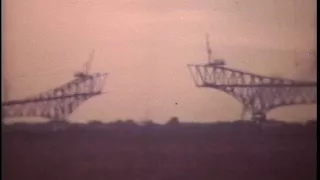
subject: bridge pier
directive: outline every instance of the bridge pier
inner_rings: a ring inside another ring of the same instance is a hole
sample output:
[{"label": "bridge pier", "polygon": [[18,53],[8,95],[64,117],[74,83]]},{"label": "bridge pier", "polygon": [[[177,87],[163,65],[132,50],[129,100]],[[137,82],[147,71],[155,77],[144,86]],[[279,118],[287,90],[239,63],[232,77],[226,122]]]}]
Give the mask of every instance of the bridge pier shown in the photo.
[{"label": "bridge pier", "polygon": [[266,121],[267,120],[266,117],[266,113],[262,112],[256,112],[252,114],[252,119],[255,123],[260,124]]}]

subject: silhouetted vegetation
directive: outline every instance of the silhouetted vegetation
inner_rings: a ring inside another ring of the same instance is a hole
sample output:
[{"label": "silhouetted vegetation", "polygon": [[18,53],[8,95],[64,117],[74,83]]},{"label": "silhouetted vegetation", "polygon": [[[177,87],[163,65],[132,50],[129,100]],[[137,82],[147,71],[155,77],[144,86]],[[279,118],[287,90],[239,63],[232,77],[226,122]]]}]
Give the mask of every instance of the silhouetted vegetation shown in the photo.
[{"label": "silhouetted vegetation", "polygon": [[172,117],[167,123],[167,125],[172,126],[178,126],[180,124],[179,119],[178,117]]},{"label": "silhouetted vegetation", "polygon": [[[90,120],[88,123],[84,124],[71,123],[67,121],[50,121],[46,123],[16,123],[9,125],[3,124],[2,129],[7,131],[12,130],[26,131],[43,130],[51,130],[55,128],[59,130],[64,129],[64,130],[77,128],[80,129],[91,129],[89,128],[98,129],[112,129],[117,128],[122,129],[126,129],[130,128],[137,129],[160,127],[162,130],[166,128],[173,127],[181,127],[180,130],[192,129],[205,130],[209,130],[213,132],[241,132],[253,132],[257,129],[257,125],[252,121],[237,120],[232,122],[224,122],[202,123],[192,123],[180,122],[178,117],[171,117],[166,124],[162,125],[154,123],[152,120],[144,120],[139,126],[135,121],[131,119],[123,120],[117,120],[113,122],[107,123],[97,120]],[[261,126],[267,131],[283,131],[285,128],[285,131],[293,130],[300,131],[307,129],[309,130],[314,128],[315,131],[317,125],[316,120],[310,120],[303,124],[301,123],[288,123],[271,119],[267,121],[268,122]],[[175,129],[176,132],[180,129]]]},{"label": "silhouetted vegetation", "polygon": [[98,120],[90,120],[88,123],[88,125],[99,126],[103,126],[104,124],[104,123]]},{"label": "silhouetted vegetation", "polygon": [[[109,179],[159,179],[210,180],[214,179],[231,180],[237,179],[256,180],[305,180],[316,180],[316,121],[309,121],[304,124],[276,122],[270,122],[271,126],[266,126],[260,131],[255,124],[250,121],[243,121],[208,123],[180,123],[177,117],[173,117],[164,125],[155,124],[151,121],[138,125],[132,120],[121,120],[109,123],[105,123],[95,120],[85,124],[58,122],[40,123],[34,124],[18,123],[11,125],[3,125],[3,140],[3,179],[8,180],[22,179],[43,180],[72,179],[83,180],[92,179],[96,180]],[[52,127],[59,125],[61,128],[53,131]]]}]

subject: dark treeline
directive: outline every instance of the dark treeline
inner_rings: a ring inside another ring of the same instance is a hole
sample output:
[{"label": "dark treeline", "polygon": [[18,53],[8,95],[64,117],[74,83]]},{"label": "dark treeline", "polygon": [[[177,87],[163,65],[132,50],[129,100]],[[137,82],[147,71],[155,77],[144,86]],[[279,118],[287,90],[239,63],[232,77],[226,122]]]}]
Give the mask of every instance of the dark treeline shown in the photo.
[{"label": "dark treeline", "polygon": [[150,130],[154,131],[173,130],[176,132],[252,132],[269,131],[276,132],[278,131],[282,133],[291,132],[315,132],[316,128],[316,120],[309,120],[304,123],[290,122],[286,122],[274,120],[269,120],[265,123],[261,125],[258,125],[251,121],[238,120],[230,122],[220,122],[204,123],[186,122],[182,122],[176,117],[172,117],[166,122],[168,123],[160,124],[156,123],[151,120],[147,120],[140,123],[138,123],[131,119],[123,120],[118,120],[111,122],[105,123],[101,121],[97,120],[92,120],[85,124],[68,122],[69,121],[51,121],[43,123],[16,123],[8,125],[3,124],[2,128],[4,132],[17,131],[52,131],[75,130],[93,130],[100,131],[104,130],[129,131],[143,130],[146,131]]},{"label": "dark treeline", "polygon": [[66,121],[53,121],[46,123],[29,124],[25,123],[18,123],[11,125],[3,125],[2,150],[3,179],[10,180],[30,179],[37,180],[45,180],[69,179],[86,180],[90,179],[97,180],[111,179],[120,180],[174,180],[178,179],[191,180],[197,179],[206,180],[234,180],[238,179],[253,180],[316,180],[316,121],[312,120],[305,123],[287,123],[273,120],[259,127],[251,121],[244,121],[205,123],[184,123],[174,116],[164,124],[158,124],[151,121],[146,121],[142,123],[137,123],[133,120],[119,120],[108,123],[103,123],[95,120],[84,124],[71,123]]}]

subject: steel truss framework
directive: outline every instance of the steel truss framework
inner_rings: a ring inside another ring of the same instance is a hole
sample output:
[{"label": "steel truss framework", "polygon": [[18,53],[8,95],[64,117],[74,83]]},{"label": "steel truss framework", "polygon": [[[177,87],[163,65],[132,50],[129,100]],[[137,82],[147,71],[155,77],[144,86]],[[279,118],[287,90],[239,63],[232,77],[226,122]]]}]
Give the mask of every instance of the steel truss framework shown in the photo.
[{"label": "steel truss framework", "polygon": [[197,87],[202,87],[213,88],[224,92],[232,96],[243,104],[244,108],[252,112],[252,118],[257,121],[260,117],[265,118],[267,112],[273,109],[281,106],[301,104],[312,104],[317,102],[317,83],[315,82],[296,81],[288,79],[266,77],[251,73],[244,72],[222,66],[218,66],[210,64],[200,65],[190,64],[187,65],[190,72]]},{"label": "steel truss framework", "polygon": [[19,100],[14,100],[2,103],[3,113],[3,117],[35,116],[47,118],[53,120],[64,120],[82,103],[92,97],[102,94],[102,89],[104,85],[106,79],[107,73],[97,73],[95,74],[78,77],[71,81],[61,86],[48,91],[42,93],[36,96],[31,97]]}]

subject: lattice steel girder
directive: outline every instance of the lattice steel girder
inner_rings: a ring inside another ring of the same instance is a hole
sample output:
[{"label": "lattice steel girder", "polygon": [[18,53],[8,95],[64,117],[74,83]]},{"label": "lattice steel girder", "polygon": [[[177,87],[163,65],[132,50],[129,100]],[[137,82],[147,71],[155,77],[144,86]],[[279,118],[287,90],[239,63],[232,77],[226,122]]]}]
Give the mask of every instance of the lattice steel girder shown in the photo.
[{"label": "lattice steel girder", "polygon": [[98,73],[96,74],[79,77],[72,81],[63,85],[52,90],[47,91],[39,95],[24,99],[20,100],[14,100],[2,103],[3,113],[4,117],[23,116],[39,116],[48,118],[53,119],[61,119],[65,118],[75,110],[81,103],[90,98],[97,95],[102,94],[102,89],[104,85],[107,73]]},{"label": "lattice steel girder", "polygon": [[[305,87],[298,86],[288,87],[290,86],[283,87],[279,86],[273,87],[239,87],[222,86],[218,87],[214,87],[214,88],[222,91],[227,93],[235,98],[242,103],[245,107],[250,109],[254,112],[266,112],[277,107],[289,105],[304,104],[311,104],[316,103],[316,99],[317,99],[316,95],[317,91],[316,87],[307,86]],[[205,87],[210,87],[209,85]]]},{"label": "lattice steel girder", "polygon": [[66,117],[70,114],[83,102],[88,99],[92,97],[101,94],[99,93],[92,93],[88,94],[78,94],[67,96],[56,98],[51,98],[46,100],[38,101],[40,100],[35,101],[31,101],[20,103],[9,104],[5,106],[3,106],[3,113],[5,117],[29,116],[36,116],[43,117],[51,119],[62,119]]},{"label": "lattice steel girder", "polygon": [[207,87],[217,89],[229,94],[242,103],[246,108],[251,109],[253,113],[263,113],[280,106],[299,104],[311,104],[316,103],[316,99],[317,90],[315,82],[300,82],[288,79],[266,77],[250,73],[248,73],[220,66],[204,65],[188,65],[189,70],[197,87]]},{"label": "lattice steel girder", "polygon": [[251,73],[244,72],[237,70],[221,66],[207,65],[187,65],[190,72],[196,85],[200,87],[208,85],[214,86],[213,85],[217,86],[224,85],[239,87],[244,86],[259,86],[257,87],[266,86],[293,86],[291,85],[298,86],[316,86],[316,82],[295,81],[290,79],[278,78],[267,77]]},{"label": "lattice steel girder", "polygon": [[66,96],[75,94],[79,94],[93,92],[101,92],[104,85],[107,74],[108,73],[97,73],[95,74],[89,75],[82,77],[77,78],[72,81],[65,84],[61,86],[48,91],[42,93],[35,97],[31,97],[31,99],[39,98],[40,99],[54,97]]}]

